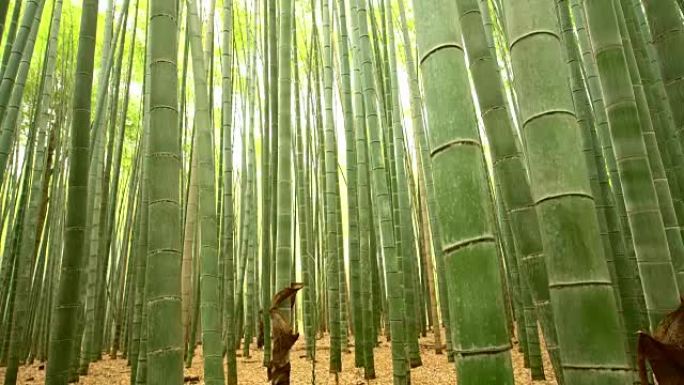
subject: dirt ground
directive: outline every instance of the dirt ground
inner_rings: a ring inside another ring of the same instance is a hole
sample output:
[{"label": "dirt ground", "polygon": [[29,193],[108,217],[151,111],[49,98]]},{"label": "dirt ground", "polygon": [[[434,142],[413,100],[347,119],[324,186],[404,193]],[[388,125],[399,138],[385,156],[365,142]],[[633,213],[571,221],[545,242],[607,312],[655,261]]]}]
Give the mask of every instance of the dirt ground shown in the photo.
[{"label": "dirt ground", "polygon": [[[412,370],[411,384],[415,385],[456,384],[456,376],[453,364],[448,362],[446,354],[436,355],[433,348],[433,336],[420,339],[421,353],[423,366]],[[338,383],[345,385],[387,385],[392,383],[391,370],[391,356],[390,345],[383,339],[382,344],[374,350],[377,380],[364,381],[362,370],[354,368],[354,356],[353,352],[343,354],[343,372],[339,374]],[[129,385],[130,371],[124,359],[112,359],[108,357],[91,365],[89,375],[81,378],[78,384],[87,385]],[[238,351],[238,382],[242,385],[260,385],[267,384],[266,371],[262,364],[263,352],[252,348],[250,357],[245,358]],[[291,356],[292,364],[292,385],[312,385],[312,363],[305,359],[303,338],[295,346]],[[544,362],[547,381],[531,381],[529,371],[524,368],[522,355],[515,344],[513,351],[513,362],[516,384],[525,385],[556,385],[548,357],[544,351]],[[329,345],[327,339],[322,339],[317,342],[317,360],[315,370],[316,379],[315,384],[327,385],[336,383],[334,376],[328,373]],[[37,363],[30,366],[20,368],[19,384],[36,385],[44,383],[45,370],[43,365]],[[189,384],[203,385],[201,352],[198,348],[192,367],[185,370],[186,380],[193,377],[200,379],[185,382]],[[0,371],[0,381],[4,381],[4,367]]]}]

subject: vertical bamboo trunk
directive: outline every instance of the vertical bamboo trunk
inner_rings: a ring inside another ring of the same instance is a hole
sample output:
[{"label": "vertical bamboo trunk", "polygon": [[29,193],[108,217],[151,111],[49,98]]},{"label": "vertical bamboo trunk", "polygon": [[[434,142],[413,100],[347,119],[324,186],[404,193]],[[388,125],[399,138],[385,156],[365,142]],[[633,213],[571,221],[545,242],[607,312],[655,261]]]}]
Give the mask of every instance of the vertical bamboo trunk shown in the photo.
[{"label": "vertical bamboo trunk", "polygon": [[651,328],[656,326],[665,314],[677,307],[678,288],[671,260],[671,252],[668,247],[667,236],[659,206],[657,191],[653,183],[653,175],[649,164],[648,153],[642,135],[637,104],[621,39],[614,4],[609,2],[584,1],[584,8],[587,15],[587,23],[596,61],[606,106],[607,118],[616,158],[618,172],[624,188],[624,200],[627,210],[629,223],[633,234],[637,260]]},{"label": "vertical bamboo trunk", "polygon": [[393,377],[394,385],[406,384],[410,382],[410,376],[406,353],[406,331],[403,292],[403,280],[394,231],[391,198],[383,158],[383,151],[381,145],[381,138],[383,131],[376,108],[377,93],[375,88],[371,55],[371,48],[368,24],[368,9],[364,0],[354,0],[357,12],[353,21],[352,25],[358,26],[359,49],[364,101],[369,135],[371,180],[374,202],[373,212],[377,215],[376,224],[378,228],[381,247],[386,260],[386,267],[388,306],[388,317],[392,336],[391,345],[394,353],[392,359]]},{"label": "vertical bamboo trunk", "polygon": [[[291,106],[291,77],[292,43],[291,36],[293,23],[292,14],[294,4],[293,0],[282,0],[280,6],[278,60],[278,136],[278,169],[277,208],[275,260],[275,288],[276,292],[290,286],[292,266],[292,230],[293,226],[292,183],[292,151]],[[280,309],[287,321],[290,317],[290,304],[282,304]]]},{"label": "vertical bamboo trunk", "polygon": [[[31,31],[31,27],[34,22],[35,16],[39,9],[44,4],[45,0],[28,0],[21,18],[21,22],[12,43],[11,48],[6,67],[3,67],[2,79],[0,82],[0,121],[4,120],[8,104],[12,95],[24,50],[30,37]],[[0,136],[0,164],[3,168],[0,172],[0,180],[4,180],[4,174],[6,165],[9,155],[9,150],[12,142],[10,132],[4,130]]]},{"label": "vertical bamboo trunk", "polygon": [[187,199],[184,230],[183,242],[181,294],[182,298],[182,312],[184,332],[184,342],[186,346],[191,343],[190,338],[190,329],[192,314],[192,270],[193,250],[197,228],[198,197],[199,193],[198,178],[198,154],[194,150],[196,141],[191,139],[191,148],[188,195]]},{"label": "vertical bamboo trunk", "polygon": [[235,347],[234,320],[234,221],[233,206],[233,158],[232,143],[233,127],[232,123],[233,117],[233,79],[232,75],[233,67],[233,0],[223,0],[223,20],[221,36],[222,100],[223,160],[223,203],[222,208],[223,212],[222,225],[222,257],[224,261],[224,276],[223,289],[224,301],[223,305],[225,342],[227,369],[226,375],[227,385],[237,385],[237,366],[234,345]]},{"label": "vertical bamboo trunk", "polygon": [[[527,151],[533,197],[539,214],[541,235],[547,262],[551,303],[557,327],[564,381],[569,384],[625,384],[631,380],[617,308],[609,272],[599,237],[599,230],[594,203],[590,192],[589,177],[584,158],[581,154],[579,131],[567,81],[568,77],[567,65],[562,61],[563,56],[554,1],[532,0],[528,2],[506,1],[506,18],[513,70],[515,75],[524,144]],[[579,336],[574,332],[581,324],[584,329],[590,327],[598,333],[593,336]],[[600,345],[595,341],[600,335]]]},{"label": "vertical bamboo trunk", "polygon": [[[278,27],[276,15],[277,0],[268,0],[264,3],[264,45],[266,60],[264,67],[265,100],[264,133],[264,147],[267,151],[262,152],[262,163],[263,167],[262,176],[263,187],[262,202],[262,289],[262,303],[266,304],[270,302],[273,289],[271,283],[271,277],[275,268],[273,265],[275,250],[273,246],[275,242],[274,234],[277,198],[277,184],[278,118],[278,90],[279,84],[277,78],[278,74],[277,39]],[[264,367],[268,366],[272,349],[271,338],[271,333],[265,333],[264,340]],[[262,315],[265,330],[271,330],[269,313],[264,311]]]},{"label": "vertical bamboo trunk", "polygon": [[[304,286],[302,290],[302,306],[304,330],[306,342],[307,359],[313,362],[315,358],[315,350],[316,338],[315,334],[316,294],[316,278],[314,241],[313,236],[315,235],[312,222],[314,210],[311,193],[311,183],[309,179],[314,165],[311,164],[312,154],[308,145],[312,135],[312,119],[307,115],[305,129],[300,129],[295,138],[296,160],[296,192],[297,214],[300,247],[301,281]],[[295,69],[296,99],[295,103],[297,110],[301,112],[299,92],[299,70]],[[308,92],[311,96],[312,81],[311,68],[308,68]],[[312,113],[311,108],[307,108],[308,113]],[[298,115],[298,123],[302,119]],[[295,44],[295,58],[297,48]],[[295,42],[297,41],[295,30]]]},{"label": "vertical bamboo trunk", "polygon": [[[487,185],[487,174],[468,82],[464,50],[460,40],[460,22],[445,23],[444,20],[457,19],[457,8],[453,2],[439,2],[430,7],[415,1],[417,37],[431,147],[431,155],[438,206],[437,215],[441,232],[441,246],[444,252],[448,280],[452,341],[456,356],[457,378],[462,384],[477,384],[484,377],[497,384],[514,384],[508,330],[505,319],[502,285],[492,219],[493,211]],[[494,314],[500,315],[493,319]]]},{"label": "vertical bamboo trunk", "polygon": [[490,45],[485,18],[489,18],[489,11],[473,0],[458,0],[457,5],[463,32],[463,39],[466,49],[486,133],[491,145],[495,178],[500,187],[505,213],[509,220],[514,241],[511,246],[514,256],[512,263],[520,265],[520,276],[514,284],[522,294],[527,286],[530,290],[552,362],[561,383],[562,377],[555,324],[549,299],[548,281],[538,220],[533,201],[526,163],[513,122],[513,115],[506,104],[495,52]]},{"label": "vertical bamboo trunk", "polygon": [[324,134],[324,169],[325,183],[324,187],[325,195],[325,226],[326,232],[325,243],[327,292],[330,329],[330,341],[331,347],[329,369],[331,373],[339,373],[342,369],[341,351],[343,343],[341,293],[340,270],[344,268],[338,245],[338,228],[337,224],[339,203],[338,198],[339,189],[338,180],[337,147],[336,143],[333,110],[333,71],[331,38],[332,30],[330,20],[331,9],[329,0],[321,0],[323,46],[322,47],[323,80],[325,115],[323,130]]},{"label": "vertical bamboo trunk", "polygon": [[346,1],[339,1],[336,8],[339,22],[339,38],[338,47],[341,79],[340,86],[342,96],[341,100],[344,117],[346,160],[347,165],[346,176],[348,207],[347,213],[349,234],[349,250],[350,288],[351,322],[354,332],[354,341],[355,367],[363,367],[363,350],[356,348],[362,346],[362,310],[360,292],[360,280],[359,233],[359,220],[357,188],[357,164],[354,136],[355,123],[352,101],[352,93],[350,59],[350,40],[348,31]]},{"label": "vertical bamboo trunk", "polygon": [[[613,200],[615,212],[608,216],[615,254],[616,266],[621,289],[630,287],[625,303],[635,303],[638,309],[637,322],[643,327],[647,327],[648,323],[644,298],[637,266],[636,254],[631,230],[628,221],[622,185],[617,168],[617,164],[609,132],[606,109],[599,78],[598,70],[588,32],[585,26],[585,14],[580,0],[571,0],[570,5],[575,23],[579,46],[583,61],[587,86],[594,112],[595,124],[595,130],[591,133],[596,153],[602,155],[603,159],[597,159],[598,164],[605,164],[607,167],[597,167],[597,171],[602,172],[599,176],[603,194]],[[618,230],[622,234],[623,240],[619,239]],[[620,252],[623,247],[624,252]]]},{"label": "vertical bamboo trunk", "polygon": [[[684,144],[683,132],[684,128],[684,112],[681,107],[684,97],[681,92],[684,87],[684,44],[684,26],[681,21],[680,10],[674,0],[643,0],[642,3],[647,15],[653,38],[653,44],[656,49],[659,65],[673,115],[675,126],[681,143]],[[640,7],[636,12],[641,12]]]},{"label": "vertical bamboo trunk", "polygon": [[[19,361],[24,361],[25,357],[22,353],[25,345],[29,342],[25,337],[26,333],[26,326],[29,315],[30,288],[35,250],[37,206],[38,202],[38,192],[42,187],[42,170],[44,157],[45,133],[44,124],[38,127],[34,124],[31,130],[35,144],[28,144],[33,146],[34,159],[33,180],[29,183],[28,173],[30,165],[26,166],[26,176],[24,181],[26,192],[32,197],[25,203],[28,207],[25,215],[24,228],[19,239],[19,247],[15,250],[16,254],[14,266],[14,306],[7,309],[10,322],[6,326],[11,329],[7,354],[7,370],[5,378],[5,385],[14,385],[17,380]],[[9,106],[5,121],[14,121],[10,115],[16,116],[19,104],[22,98],[24,88],[39,27],[44,2],[40,2],[36,12],[22,57],[17,76],[17,80]]]},{"label": "vertical bamboo trunk", "polygon": [[[143,109],[148,112],[143,115],[143,132],[141,138],[141,145],[146,155],[142,177],[143,187],[141,193],[141,225],[138,247],[139,257],[142,261],[139,265],[140,270],[137,272],[143,276],[139,281],[140,301],[138,343],[138,354],[136,358],[135,369],[132,373],[131,384],[145,385],[147,381],[147,369],[148,359],[147,355],[148,341],[148,308],[147,303],[150,292],[150,262],[148,257],[150,220],[150,176],[148,158],[150,142],[150,129],[151,77],[150,67],[152,51],[146,49],[145,60],[145,73],[143,89]],[[147,25],[146,40],[149,45],[151,26]]]},{"label": "vertical bamboo trunk", "polygon": [[[246,247],[243,252],[245,255],[245,268],[246,273],[245,282],[244,317],[244,330],[243,353],[243,357],[250,357],[250,346],[256,334],[255,329],[257,325],[257,319],[254,315],[257,310],[255,304],[259,292],[257,286],[258,279],[256,277],[257,269],[255,265],[257,261],[254,248],[255,238],[254,232],[255,230],[254,220],[250,216],[256,216],[256,212],[252,213],[248,211],[246,217]],[[247,152],[246,175],[247,191],[245,204],[254,207],[253,202],[256,195],[255,190],[254,141],[252,137],[248,132],[245,136]]]},{"label": "vertical bamboo trunk", "polygon": [[0,4],[0,38],[1,40],[4,35],[4,30],[6,19],[6,18],[11,1],[8,0]]},{"label": "vertical bamboo trunk", "polygon": [[[361,293],[362,329],[356,332],[361,344],[354,347],[362,352],[365,379],[372,379],[376,378],[373,351],[376,344],[375,321],[373,314],[373,291],[372,282],[373,276],[372,261],[376,258],[371,247],[372,227],[371,219],[372,215],[370,192],[370,178],[368,156],[368,149],[364,111],[363,96],[361,86],[359,59],[354,60],[354,95],[355,143],[356,147],[355,151],[357,164],[357,184],[359,227],[360,289]],[[355,56],[358,56],[358,28],[354,28],[353,35]]]},{"label": "vertical bamboo trunk", "polygon": [[[447,352],[450,362],[453,361],[453,354],[449,320],[447,289],[443,254],[440,243],[440,234],[436,218],[437,203],[435,199],[432,167],[429,157],[429,147],[426,136],[420,89],[414,56],[410,46],[410,41],[404,8],[404,1],[399,1],[400,17],[402,24],[402,34],[404,38],[404,47],[407,70],[409,74],[409,85],[411,109],[413,128],[416,138],[415,144],[420,154],[421,173],[427,198],[427,209],[429,213],[431,249],[433,250],[437,269],[437,281],[442,322],[446,330],[446,336]],[[442,324],[437,326],[441,328]]]},{"label": "vertical bamboo trunk", "polygon": [[5,40],[5,44],[3,52],[2,62],[0,64],[0,73],[1,77],[3,77],[8,64],[11,53],[12,48],[16,34],[21,14],[22,6],[23,2],[15,2],[13,9],[12,16],[9,26],[7,37]]},{"label": "vertical bamboo trunk", "polygon": [[422,258],[424,259],[426,268],[424,275],[427,282],[430,307],[429,308],[432,329],[434,336],[434,345],[435,353],[439,355],[442,354],[442,343],[441,326],[438,313],[436,284],[435,280],[432,251],[432,236],[430,232],[428,206],[425,187],[419,180],[420,202],[421,229],[422,243]]},{"label": "vertical bamboo trunk", "polygon": [[[388,144],[393,143],[393,154],[389,157],[395,161],[390,166],[394,172],[392,177],[397,179],[393,191],[397,199],[396,206],[398,210],[395,220],[395,225],[398,225],[398,235],[397,248],[403,256],[402,260],[404,285],[407,333],[407,349],[410,367],[415,368],[422,365],[418,341],[421,312],[417,311],[419,299],[419,287],[416,283],[418,277],[416,244],[413,229],[413,223],[409,199],[410,186],[408,182],[406,167],[406,159],[403,126],[401,122],[399,103],[399,90],[397,74],[393,21],[387,23],[388,48],[389,46],[388,59],[389,69],[388,74],[390,86],[388,103],[391,107],[391,119],[390,124],[392,136],[388,138]],[[391,9],[389,2],[384,1],[385,11],[389,20],[393,20]]]},{"label": "vertical bamboo trunk", "polygon": [[85,240],[85,218],[82,205],[87,199],[89,152],[88,154],[93,70],[97,24],[98,0],[84,0],[83,4],[74,85],[74,99],[71,135],[71,143],[68,190],[67,215],[65,225],[64,255],[62,260],[60,281],[57,288],[57,296],[51,328],[46,377],[46,384],[52,385],[66,384],[75,343],[76,327],[80,305],[80,281]]},{"label": "vertical bamboo trunk", "polygon": [[180,196],[178,187],[180,174],[180,141],[178,128],[177,89],[177,9],[175,1],[151,0],[149,10],[149,91],[149,141],[147,167],[149,174],[148,188],[149,196],[149,236],[147,253],[146,286],[147,336],[146,352],[147,358],[147,385],[181,384],[183,380],[183,342],[181,294],[181,266],[178,262],[181,258]]},{"label": "vertical bamboo trunk", "polygon": [[224,375],[222,360],[223,356],[219,288],[219,247],[216,203],[215,168],[213,142],[213,125],[210,120],[210,110],[206,66],[202,44],[199,19],[196,1],[188,0],[191,53],[192,57],[196,102],[195,122],[197,133],[199,200],[199,209],[201,276],[200,281],[201,301],[202,347],[203,351],[205,380],[208,385],[224,384]]}]

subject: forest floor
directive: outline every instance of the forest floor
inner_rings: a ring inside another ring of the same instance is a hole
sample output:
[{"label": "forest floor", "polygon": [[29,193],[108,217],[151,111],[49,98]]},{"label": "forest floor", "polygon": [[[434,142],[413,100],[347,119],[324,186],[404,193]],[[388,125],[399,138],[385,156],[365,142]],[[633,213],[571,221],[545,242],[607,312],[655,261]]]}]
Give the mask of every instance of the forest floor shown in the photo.
[{"label": "forest floor", "polygon": [[[446,354],[435,355],[432,333],[420,340],[421,355],[423,366],[412,370],[411,385],[456,384],[456,376],[453,364],[448,362]],[[364,380],[362,370],[354,368],[354,358],[353,349],[348,353],[343,353],[343,372],[339,374],[339,385],[388,385],[392,383],[391,355],[390,344],[383,339],[380,346],[375,349],[375,367],[377,379],[368,381]],[[80,378],[79,385],[129,385],[130,369],[123,358],[112,359],[107,355],[102,360],[91,365],[89,374]],[[243,385],[260,385],[267,384],[266,370],[262,365],[263,351],[253,349],[249,358],[242,357],[242,352],[238,350],[238,384]],[[302,337],[295,346],[291,355],[292,367],[291,377],[293,385],[312,385],[312,363],[305,359],[305,348]],[[532,381],[528,370],[524,368],[522,354],[515,343],[512,355],[516,384],[521,385],[557,385],[545,350],[543,354],[547,381]],[[316,384],[336,384],[334,376],[328,373],[329,342],[327,338],[317,341]],[[45,375],[44,365],[37,363],[20,368],[18,384],[33,385],[43,384]],[[185,369],[186,385],[203,385],[201,347],[197,351],[191,368]],[[0,368],[0,382],[4,381],[4,368]]]}]

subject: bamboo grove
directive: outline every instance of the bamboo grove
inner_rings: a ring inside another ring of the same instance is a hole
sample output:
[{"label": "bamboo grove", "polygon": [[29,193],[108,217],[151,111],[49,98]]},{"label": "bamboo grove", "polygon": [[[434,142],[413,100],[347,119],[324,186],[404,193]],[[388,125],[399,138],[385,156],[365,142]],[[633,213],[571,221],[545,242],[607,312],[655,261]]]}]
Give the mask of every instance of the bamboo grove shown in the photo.
[{"label": "bamboo grove", "polygon": [[[286,369],[288,378],[273,376],[273,384],[289,384],[289,360],[307,360],[311,367],[324,366],[336,379],[348,354],[369,382],[376,377],[375,355],[381,340],[390,345],[393,384],[411,384],[412,369],[422,366],[421,338],[455,370],[458,384],[514,384],[512,350],[522,352],[530,379],[544,380],[542,353],[547,352],[558,385],[638,385],[638,332],[653,332],[666,315],[679,307],[684,279],[684,1],[675,0],[0,0],[0,361],[5,385],[15,385],[21,366],[44,361],[46,385],[74,383],[106,355],[128,361],[131,385],[183,384],[184,371],[202,352],[203,383],[237,385],[240,361],[263,348],[263,367]],[[283,324],[301,334],[302,357],[281,350]],[[326,361],[316,359],[321,344],[329,348]]]}]

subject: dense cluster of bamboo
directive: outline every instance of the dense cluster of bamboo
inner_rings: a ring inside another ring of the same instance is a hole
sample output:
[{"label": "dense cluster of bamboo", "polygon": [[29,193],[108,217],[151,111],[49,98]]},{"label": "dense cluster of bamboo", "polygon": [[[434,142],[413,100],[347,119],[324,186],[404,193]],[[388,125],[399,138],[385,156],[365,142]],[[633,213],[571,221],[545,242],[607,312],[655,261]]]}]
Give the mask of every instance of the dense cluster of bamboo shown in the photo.
[{"label": "dense cluster of bamboo", "polygon": [[[381,337],[391,341],[393,383],[410,384],[411,369],[421,365],[419,338],[432,332],[436,352],[455,364],[459,384],[514,384],[510,349],[520,348],[533,379],[543,379],[542,350],[547,349],[559,385],[624,385],[636,383],[637,331],[654,329],[666,314],[678,307],[684,279],[684,0],[103,0],[0,0],[0,365],[5,367],[5,385],[16,384],[19,365],[46,360],[46,385],[62,385],[82,377],[104,353],[125,358],[131,367],[131,384],[180,384],[200,344],[206,384],[238,384],[236,351],[249,358],[257,338],[266,367],[289,356],[278,351],[272,328],[293,321],[315,373],[317,342],[326,335],[330,342],[330,373],[342,372],[342,354],[350,354],[367,379],[375,378],[374,350]],[[302,289],[295,306],[273,295],[285,288]]]}]

